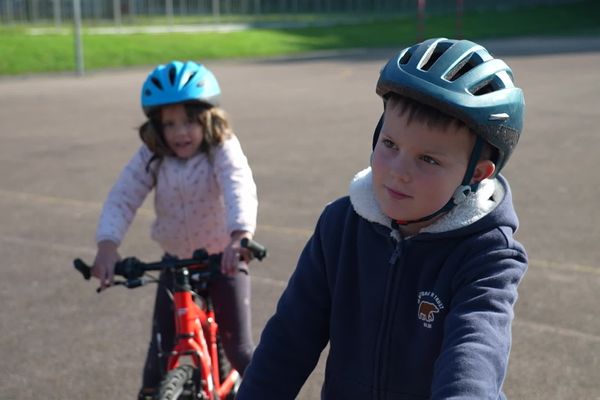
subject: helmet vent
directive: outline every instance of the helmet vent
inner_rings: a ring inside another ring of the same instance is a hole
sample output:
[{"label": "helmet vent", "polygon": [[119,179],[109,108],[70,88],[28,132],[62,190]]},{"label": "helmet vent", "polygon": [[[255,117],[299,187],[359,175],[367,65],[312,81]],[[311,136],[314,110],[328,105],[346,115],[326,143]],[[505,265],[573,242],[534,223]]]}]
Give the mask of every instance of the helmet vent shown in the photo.
[{"label": "helmet vent", "polygon": [[187,86],[193,79],[195,77],[197,72],[193,71],[195,72],[192,72],[192,73],[188,75],[187,79],[184,84],[183,86]]},{"label": "helmet vent", "polygon": [[163,90],[162,84],[161,84],[160,80],[155,77],[152,77],[151,80],[152,82],[158,89]]},{"label": "helmet vent", "polygon": [[173,67],[171,67],[168,72],[168,77],[171,84],[171,85],[175,85],[176,73],[176,69]]},{"label": "helmet vent", "polygon": [[450,81],[454,81],[460,77],[474,68],[481,63],[481,59],[478,57],[473,57],[476,55],[473,53],[466,58],[462,60],[451,70],[446,74],[445,79]]},{"label": "helmet vent", "polygon": [[503,88],[504,86],[501,80],[498,76],[494,76],[492,79],[486,80],[482,82],[478,85],[474,87],[469,90],[474,96],[478,96],[483,95],[497,91]]},{"label": "helmet vent", "polygon": [[428,71],[432,66],[448,49],[453,44],[450,42],[440,42],[434,48],[427,52],[427,53],[424,57],[421,62],[421,66],[420,68],[424,71]]},{"label": "helmet vent", "polygon": [[399,64],[402,65],[407,64],[411,58],[412,57],[412,53],[411,49],[409,49],[403,54],[399,61]]},{"label": "helmet vent", "polygon": [[473,95],[478,96],[493,92],[495,91],[494,87],[492,84],[492,82],[487,82],[486,84],[478,88],[474,91],[473,92],[472,91]]}]

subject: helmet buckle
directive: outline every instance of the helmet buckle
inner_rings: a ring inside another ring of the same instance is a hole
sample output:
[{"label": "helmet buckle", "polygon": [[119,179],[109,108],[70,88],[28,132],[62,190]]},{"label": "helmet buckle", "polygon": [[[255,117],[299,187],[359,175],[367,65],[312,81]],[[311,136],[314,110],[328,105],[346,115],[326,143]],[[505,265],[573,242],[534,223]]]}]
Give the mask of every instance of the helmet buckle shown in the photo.
[{"label": "helmet buckle", "polygon": [[473,191],[473,188],[469,185],[462,185],[457,188],[453,196],[453,201],[455,205],[458,205],[462,203],[470,196]]}]

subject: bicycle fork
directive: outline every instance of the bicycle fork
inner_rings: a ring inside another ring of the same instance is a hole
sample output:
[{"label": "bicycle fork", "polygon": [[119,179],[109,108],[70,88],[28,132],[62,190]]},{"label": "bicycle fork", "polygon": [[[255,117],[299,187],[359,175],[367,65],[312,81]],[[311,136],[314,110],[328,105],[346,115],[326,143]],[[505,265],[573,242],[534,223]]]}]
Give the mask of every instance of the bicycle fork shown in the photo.
[{"label": "bicycle fork", "polygon": [[169,357],[167,368],[169,371],[179,366],[180,359],[183,355],[190,357],[197,368],[197,372],[199,381],[207,394],[211,398],[214,391],[215,383],[212,378],[213,365],[212,365],[208,347],[201,324],[202,320],[209,319],[204,310],[198,307],[194,302],[193,296],[189,282],[188,275],[186,270],[181,270],[176,279],[176,283],[173,298],[176,315],[175,314],[176,330],[177,334],[176,343]]}]

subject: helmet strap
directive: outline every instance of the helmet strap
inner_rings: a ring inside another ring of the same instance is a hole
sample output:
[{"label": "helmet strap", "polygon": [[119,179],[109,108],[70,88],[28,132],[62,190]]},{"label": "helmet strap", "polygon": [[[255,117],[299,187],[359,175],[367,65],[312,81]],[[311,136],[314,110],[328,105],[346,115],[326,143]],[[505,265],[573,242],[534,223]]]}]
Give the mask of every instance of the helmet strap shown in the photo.
[{"label": "helmet strap", "polygon": [[372,141],[372,149],[373,151],[377,143],[380,132],[381,131],[384,119],[384,115],[383,113],[380,117],[375,129]]},{"label": "helmet strap", "polygon": [[482,150],[485,142],[477,134],[475,143],[471,153],[466,171],[460,186],[455,191],[453,195],[443,207],[437,211],[420,219],[407,221],[395,221],[400,225],[408,225],[414,223],[429,221],[443,213],[449,212],[451,210],[457,205],[465,201],[470,194],[476,192],[479,186],[479,182],[471,184],[474,172],[481,155]]}]

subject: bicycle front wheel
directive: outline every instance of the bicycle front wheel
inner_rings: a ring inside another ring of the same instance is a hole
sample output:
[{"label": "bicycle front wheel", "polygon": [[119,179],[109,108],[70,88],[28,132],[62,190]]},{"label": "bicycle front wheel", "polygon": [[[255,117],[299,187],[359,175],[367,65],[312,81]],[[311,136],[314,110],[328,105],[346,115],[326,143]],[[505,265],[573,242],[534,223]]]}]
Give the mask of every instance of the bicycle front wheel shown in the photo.
[{"label": "bicycle front wheel", "polygon": [[194,377],[195,367],[188,365],[182,365],[168,372],[161,384],[159,389],[158,400],[195,400],[203,397],[197,397],[200,390],[199,384]]}]

